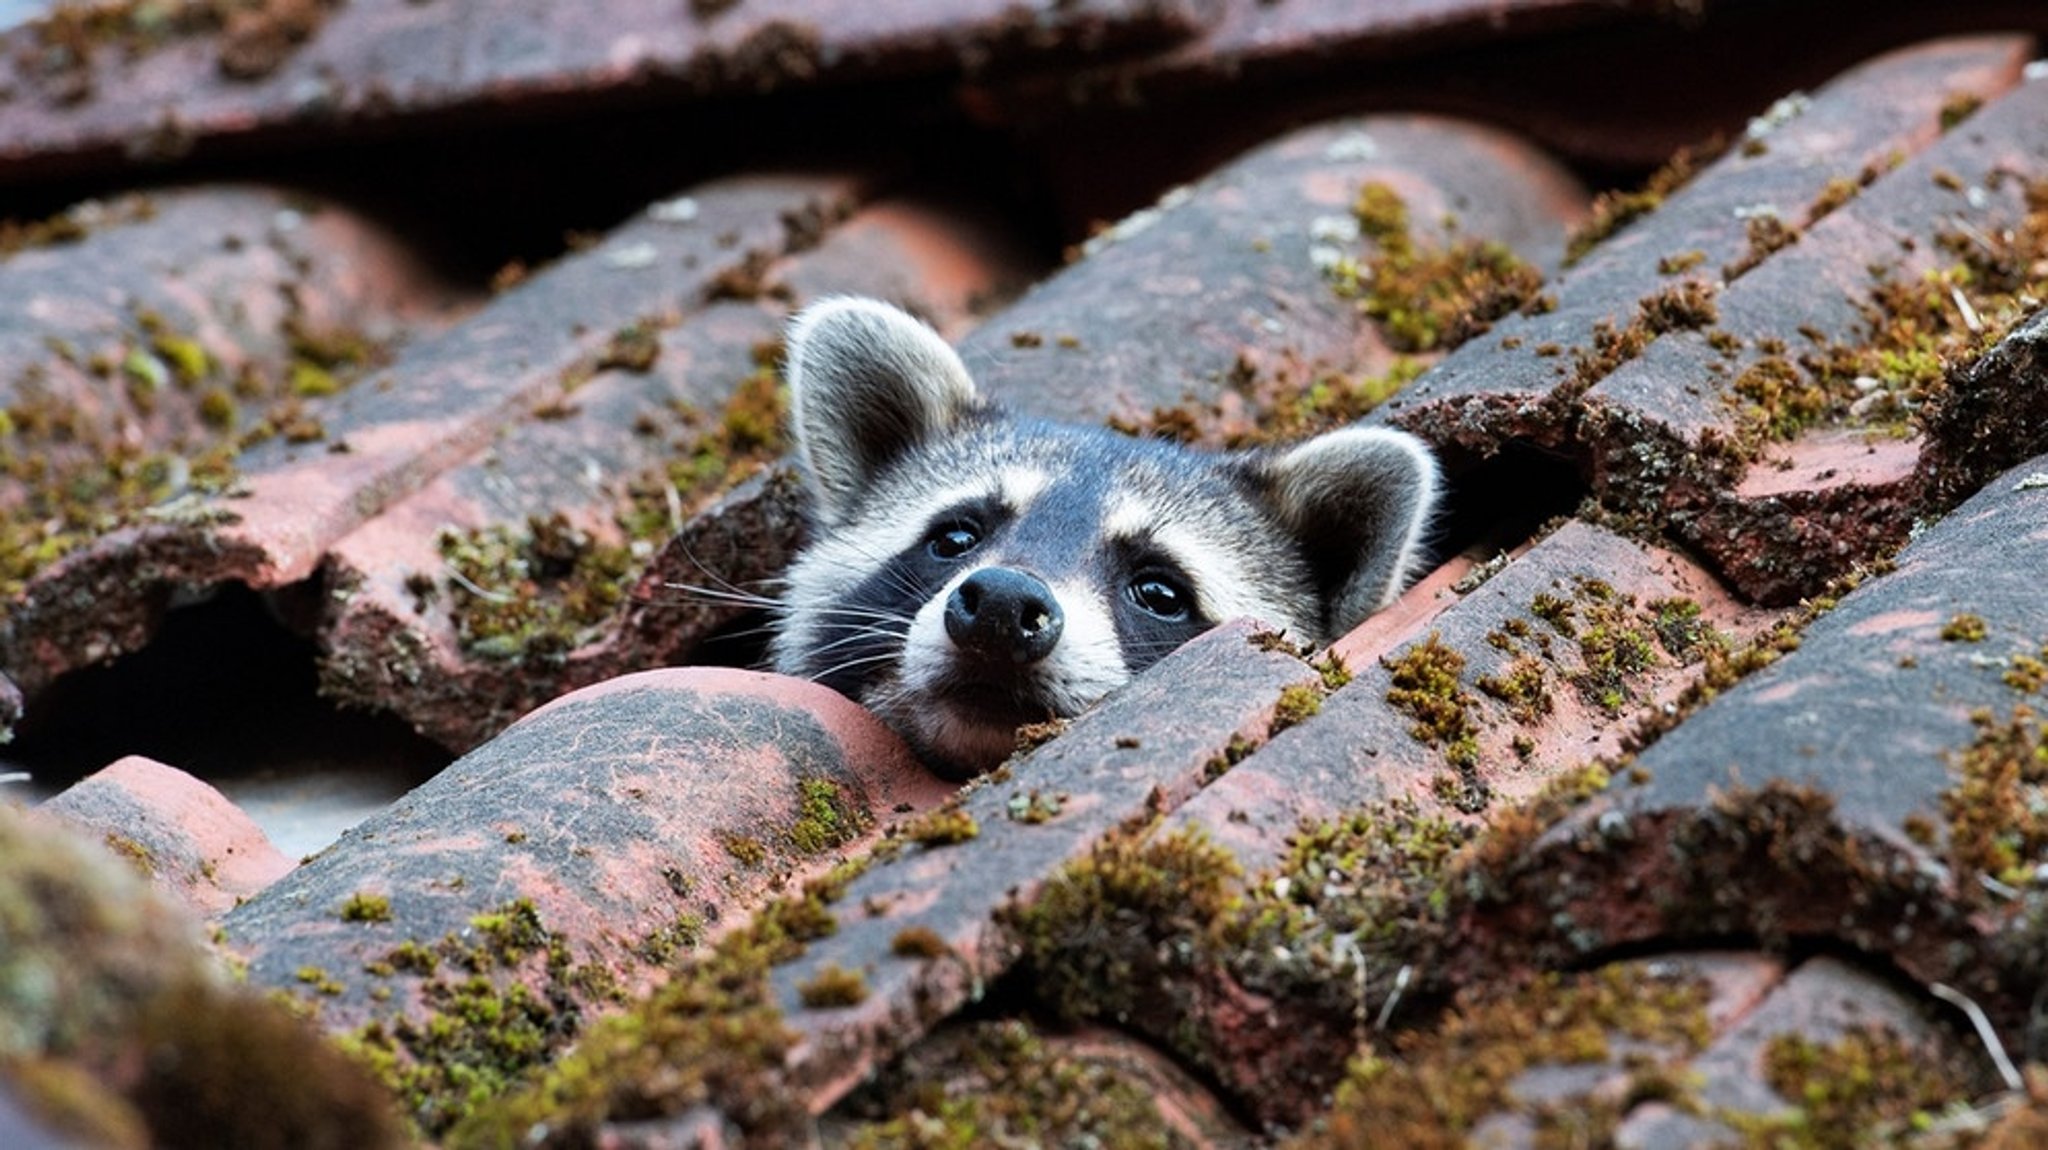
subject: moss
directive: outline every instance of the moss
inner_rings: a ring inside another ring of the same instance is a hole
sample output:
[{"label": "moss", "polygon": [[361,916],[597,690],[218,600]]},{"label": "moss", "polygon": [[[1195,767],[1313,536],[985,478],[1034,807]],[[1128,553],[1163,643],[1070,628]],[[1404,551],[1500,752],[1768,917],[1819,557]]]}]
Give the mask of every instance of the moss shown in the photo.
[{"label": "moss", "polygon": [[745,867],[759,867],[767,861],[768,853],[766,846],[757,838],[736,833],[724,833],[719,836],[719,841],[729,856]]},{"label": "moss", "polygon": [[1353,209],[1362,234],[1375,248],[1363,266],[1343,261],[1330,270],[1340,295],[1359,300],[1361,311],[1379,322],[1391,346],[1404,352],[1452,348],[1488,330],[1492,322],[1516,310],[1541,287],[1542,275],[1502,244],[1455,236],[1444,246],[1419,243],[1411,232],[1407,205],[1389,185],[1371,181],[1362,187]]},{"label": "moss", "polygon": [[1838,177],[1830,180],[1807,208],[1807,219],[1813,221],[1822,218],[1854,199],[1861,191],[1864,185],[1856,180],[1844,177]]},{"label": "moss", "polygon": [[1149,984],[1148,969],[1160,960],[1161,940],[1201,934],[1228,906],[1229,884],[1240,872],[1233,857],[1195,828],[1154,836],[1142,829],[1105,836],[1083,857],[1066,864],[1029,903],[1006,914],[1005,923],[1021,943],[1038,997],[1064,1019],[1117,1018],[1130,1012]]},{"label": "moss", "polygon": [[467,930],[449,933],[430,945],[411,939],[386,957],[393,969],[420,978],[416,993],[421,1009],[386,1017],[374,1016],[341,1039],[343,1050],[385,1084],[421,1133],[440,1137],[485,1102],[566,1047],[580,1030],[583,1004],[618,998],[619,991],[602,968],[574,963],[566,937],[546,927],[532,901],[519,898],[470,917]]},{"label": "moss", "polygon": [[383,895],[358,892],[345,901],[340,911],[340,918],[346,922],[378,923],[391,921],[392,913],[389,898]]},{"label": "moss", "polygon": [[831,935],[838,923],[826,903],[844,893],[843,879],[810,883],[801,895],[767,903],[745,926],[723,935],[707,955],[685,962],[663,987],[622,1014],[607,1018],[533,1080],[462,1119],[443,1140],[450,1148],[512,1145],[587,1146],[606,1120],[633,1121],[680,1115],[693,1107],[713,1104],[745,1134],[771,1142],[798,1141],[811,1120],[797,1089],[781,1079],[797,1039],[777,1010],[768,978],[771,967],[800,958],[811,941]]},{"label": "moss", "polygon": [[1150,1083],[1130,1080],[1112,1064],[1097,1064],[1047,1045],[1023,1020],[972,1023],[930,1041],[891,1070],[857,1102],[868,1113],[864,1122],[849,1127],[837,1143],[853,1150],[965,1150],[970,1147],[1111,1147],[1123,1150],[1163,1150],[1176,1144],[1155,1103]]},{"label": "moss", "polygon": [[1570,678],[1583,697],[1615,716],[1636,699],[1632,682],[1656,663],[1652,634],[1636,609],[1633,598],[1620,595],[1604,581],[1576,577],[1573,606],[1578,620],[1576,634],[1582,665]]},{"label": "moss", "polygon": [[927,847],[955,845],[974,839],[979,835],[979,826],[973,815],[958,807],[948,807],[933,811],[911,823],[903,832],[904,838]]},{"label": "moss", "polygon": [[1979,94],[1966,92],[1960,92],[1949,95],[1944,101],[1939,112],[1939,123],[1942,131],[1946,132],[1958,126],[1973,115],[1983,106],[1984,100]]},{"label": "moss", "polygon": [[2024,693],[2038,693],[2048,681],[2048,649],[2044,649],[2039,658],[2023,654],[2013,656],[2009,661],[2009,667],[2002,675],[2002,681],[2014,690]]},{"label": "moss", "polygon": [[937,932],[928,927],[914,926],[900,929],[891,939],[891,953],[899,957],[931,959],[941,957],[951,952],[951,948]]},{"label": "moss", "polygon": [[2034,712],[2022,704],[2003,722],[1986,710],[1971,716],[1977,733],[1970,746],[1951,756],[1952,785],[1940,798],[1948,833],[1947,861],[1960,898],[1981,898],[1979,876],[2015,887],[2027,886],[2033,870],[2048,851],[2048,741]]},{"label": "moss", "polygon": [[1940,637],[1945,641],[1974,643],[1983,641],[1988,636],[1988,628],[1984,619],[1980,616],[1968,613],[1958,613],[1941,628]]},{"label": "moss", "polygon": [[1666,256],[1660,259],[1656,269],[1663,275],[1681,275],[1702,265],[1706,259],[1706,253],[1698,249],[1692,249],[1687,251]]},{"label": "moss", "polygon": [[1228,907],[1216,927],[1228,968],[1249,989],[1259,994],[1299,999],[1350,1014],[1364,1005],[1342,1000],[1354,994],[1353,981],[1362,970],[1384,976],[1429,954],[1442,940],[1449,893],[1444,883],[1455,857],[1473,839],[1473,828],[1421,810],[1411,799],[1364,805],[1331,819],[1306,824],[1289,840],[1286,852],[1272,873],[1258,877],[1240,900]]},{"label": "moss", "polygon": [[853,806],[841,784],[829,779],[815,777],[798,780],[799,816],[788,832],[789,846],[799,854],[814,855],[852,841],[870,821],[864,809]]},{"label": "moss", "polygon": [[643,375],[652,370],[658,360],[661,349],[659,334],[660,324],[655,321],[640,321],[626,326],[613,333],[593,364],[596,370],[620,370]]},{"label": "moss", "polygon": [[1587,219],[1568,235],[1564,261],[1566,268],[1576,264],[1607,238],[1635,220],[1653,212],[1671,195],[1687,184],[1705,166],[1725,150],[1726,144],[1717,140],[1681,149],[1647,179],[1641,188],[1633,191],[1610,190],[1597,195]]},{"label": "moss", "polygon": [[1475,681],[1475,685],[1480,691],[1506,704],[1517,721],[1532,725],[1551,712],[1553,705],[1546,671],[1543,664],[1536,659],[1524,656],[1515,660],[1502,676],[1484,676]]},{"label": "moss", "polygon": [[627,540],[660,540],[681,529],[689,514],[780,456],[786,447],[782,434],[788,398],[773,365],[780,353],[778,345],[757,350],[757,368],[737,382],[724,407],[713,418],[688,408],[675,412],[685,432],[673,442],[674,455],[666,465],[628,480],[626,497],[612,515],[617,527]]},{"label": "moss", "polygon": [[1971,1096],[1970,1082],[1948,1059],[1942,1058],[1882,1027],[1864,1025],[1826,1044],[1796,1033],[1778,1034],[1765,1047],[1762,1060],[1763,1080],[1793,1108],[1789,1113],[1718,1115],[1741,1133],[1745,1145],[1774,1150],[1845,1150],[1897,1142],[1927,1127],[1938,1110]]},{"label": "moss", "polygon": [[[1710,994],[1703,981],[1651,975],[1634,968],[1611,966],[1586,976],[1543,975],[1519,992],[1468,993],[1436,1028],[1401,1035],[1388,1051],[1363,1051],[1348,1069],[1331,1111],[1318,1128],[1292,1144],[1302,1149],[1373,1144],[1397,1145],[1419,1149],[1462,1146],[1484,1119],[1520,1112],[1534,1124],[1537,1145],[1595,1114],[1605,1119],[1584,1143],[1601,1145],[1612,1133],[1613,1113],[1591,1109],[1596,1100],[1584,1095],[1532,1103],[1519,1099],[1512,1088],[1522,1073],[1540,1066],[1621,1062],[1621,1049],[1630,1051],[1621,1071],[1653,1093],[1666,1093],[1675,1065],[1704,1048],[1712,1033],[1705,1009]],[[1636,1093],[1634,1080],[1623,1096]]]},{"label": "moss", "polygon": [[1719,314],[1715,298],[1718,290],[1714,284],[1697,280],[1689,280],[1660,289],[1638,303],[1638,321],[1642,328],[1653,335],[1708,327],[1718,322]]},{"label": "moss", "polygon": [[1722,279],[1732,283],[1772,255],[1801,239],[1802,231],[1798,226],[1788,223],[1772,211],[1749,216],[1745,224],[1747,249],[1722,269]]},{"label": "moss", "polygon": [[854,1006],[866,1000],[870,992],[864,976],[860,972],[846,969],[831,962],[820,967],[813,977],[798,984],[797,989],[800,1000],[805,1007],[816,1009]]},{"label": "moss", "polygon": [[1650,625],[1659,643],[1670,656],[1681,661],[1689,661],[1696,657],[1712,633],[1702,619],[1702,609],[1697,601],[1687,598],[1668,598],[1651,601],[1647,606],[1652,616]]},{"label": "moss", "polygon": [[1746,367],[1733,381],[1732,393],[1748,405],[1742,412],[1752,434],[1771,439],[1789,440],[1833,410],[1830,396],[1825,386],[1804,373],[1784,358],[1774,356],[1762,359]]},{"label": "moss", "polygon": [[1323,692],[1319,684],[1293,684],[1284,688],[1275,703],[1273,719],[1269,728],[1269,736],[1299,724],[1319,713],[1322,705]]},{"label": "moss", "polygon": [[1464,771],[1476,766],[1478,760],[1477,727],[1471,716],[1474,699],[1458,685],[1465,666],[1464,656],[1442,644],[1440,636],[1433,632],[1425,641],[1412,645],[1399,656],[1382,659],[1393,678],[1386,701],[1414,721],[1409,734],[1424,744],[1441,748],[1450,764]]},{"label": "moss", "polygon": [[634,953],[652,966],[668,967],[677,956],[694,950],[704,942],[706,925],[702,916],[684,912],[669,923],[652,931],[635,946]]}]

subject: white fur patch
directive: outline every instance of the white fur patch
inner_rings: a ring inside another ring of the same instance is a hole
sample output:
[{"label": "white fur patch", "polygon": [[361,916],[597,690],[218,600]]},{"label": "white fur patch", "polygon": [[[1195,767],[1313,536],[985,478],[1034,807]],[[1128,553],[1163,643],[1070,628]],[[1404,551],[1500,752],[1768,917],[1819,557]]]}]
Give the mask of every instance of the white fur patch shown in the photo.
[{"label": "white fur patch", "polygon": [[1206,538],[1203,533],[1184,521],[1153,524],[1149,538],[1189,576],[1199,612],[1209,620],[1224,621],[1244,617],[1283,627],[1299,628],[1301,621],[1274,617],[1273,597],[1245,566],[1230,540]]},{"label": "white fur patch", "polygon": [[1144,536],[1155,526],[1158,516],[1156,509],[1148,502],[1130,492],[1111,492],[1105,502],[1102,529],[1106,538],[1134,538]]}]

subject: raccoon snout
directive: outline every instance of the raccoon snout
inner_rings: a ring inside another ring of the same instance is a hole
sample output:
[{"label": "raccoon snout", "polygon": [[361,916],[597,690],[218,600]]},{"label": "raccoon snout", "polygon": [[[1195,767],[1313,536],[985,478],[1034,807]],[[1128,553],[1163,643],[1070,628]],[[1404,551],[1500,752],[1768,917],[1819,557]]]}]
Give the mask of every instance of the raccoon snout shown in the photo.
[{"label": "raccoon snout", "polygon": [[1063,627],[1063,614],[1051,589],[1040,578],[1012,568],[990,567],[971,574],[949,597],[943,617],[948,636],[964,651],[988,659],[1005,659],[1020,665],[1038,662],[1050,654],[1059,641]]}]

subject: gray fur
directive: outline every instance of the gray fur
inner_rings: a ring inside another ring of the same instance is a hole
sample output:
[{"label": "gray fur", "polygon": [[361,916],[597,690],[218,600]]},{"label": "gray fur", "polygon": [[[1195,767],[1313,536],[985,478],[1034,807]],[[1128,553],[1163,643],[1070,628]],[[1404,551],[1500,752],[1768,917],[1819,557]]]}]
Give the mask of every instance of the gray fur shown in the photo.
[{"label": "gray fur", "polygon": [[[988,769],[1007,754],[1017,723],[1078,713],[1189,636],[1230,618],[1246,615],[1311,643],[1327,643],[1394,599],[1411,573],[1437,495],[1437,469],[1426,447],[1402,432],[1352,427],[1286,449],[1221,454],[1008,415],[980,398],[958,356],[929,328],[885,303],[845,298],[821,302],[797,317],[788,339],[794,434],[812,499],[812,539],[788,572],[770,657],[777,670],[827,681],[877,712],[938,767],[962,774]],[[996,564],[1026,572],[1054,589],[1067,626],[1051,656],[1024,668],[977,665],[949,642],[941,618],[946,603],[969,574]],[[940,552],[971,536],[973,548],[958,557]]]}]

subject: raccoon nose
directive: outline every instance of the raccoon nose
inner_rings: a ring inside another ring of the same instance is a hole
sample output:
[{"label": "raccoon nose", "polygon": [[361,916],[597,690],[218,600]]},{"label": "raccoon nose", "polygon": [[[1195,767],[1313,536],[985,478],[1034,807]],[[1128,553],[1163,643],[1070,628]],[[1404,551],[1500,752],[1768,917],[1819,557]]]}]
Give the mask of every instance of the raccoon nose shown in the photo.
[{"label": "raccoon nose", "polygon": [[988,567],[974,573],[959,585],[946,604],[944,620],[948,635],[964,651],[987,658],[1005,658],[1019,665],[1037,662],[1051,653],[1060,638],[1064,616],[1050,588],[1035,576],[1012,568]]}]

